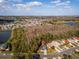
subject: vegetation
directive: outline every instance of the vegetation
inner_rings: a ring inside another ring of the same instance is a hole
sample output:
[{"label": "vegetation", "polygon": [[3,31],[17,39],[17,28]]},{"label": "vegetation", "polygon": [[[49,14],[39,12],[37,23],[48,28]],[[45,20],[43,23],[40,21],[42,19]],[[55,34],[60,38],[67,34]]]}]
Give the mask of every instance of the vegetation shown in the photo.
[{"label": "vegetation", "polygon": [[[27,35],[26,32],[27,32],[23,27],[20,27],[20,28],[15,28],[14,30],[12,30],[12,36],[11,36],[11,39],[7,42],[12,45],[12,50],[11,50],[15,54],[15,57],[17,57],[16,59],[19,57],[20,54],[28,53],[28,56],[30,55],[32,56],[31,54],[33,53],[37,53],[38,50],[38,51],[42,43],[41,43],[43,39],[44,41],[49,42],[53,40],[58,40],[58,39],[66,39],[71,37],[78,36],[79,37],[79,30],[69,31],[62,34],[54,35],[54,34],[46,33],[47,34],[41,35],[41,36],[36,36],[35,38],[32,39],[30,41],[29,38],[27,38]],[[30,58],[28,57],[28,59]],[[25,56],[24,57],[25,58]],[[17,55],[16,54],[17,54]],[[18,56],[18,57],[17,57]],[[31,59],[32,59],[32,58]]]},{"label": "vegetation", "polygon": [[74,55],[75,55],[79,57],[79,52],[75,51],[74,50]]},{"label": "vegetation", "polygon": [[[49,42],[53,40],[58,40],[65,39],[77,36],[78,38],[79,36],[79,30],[77,30],[78,29],[79,26],[75,27],[73,26],[69,26],[63,25],[65,21],[66,22],[74,22],[79,23],[79,16],[78,18],[76,17],[72,17],[68,16],[70,17],[66,17],[62,16],[64,17],[58,16],[59,17],[54,16],[54,17],[50,16],[44,17],[46,16],[42,17],[34,16],[36,17],[30,16],[31,17],[27,16],[28,17],[24,16],[17,16],[19,17],[15,16],[11,16],[13,17],[7,16],[1,16],[0,18],[2,19],[1,23],[3,20],[4,18],[5,20],[3,21],[6,21],[6,23],[12,22],[16,22],[12,24],[15,24],[13,25],[19,24],[26,26],[27,26],[28,22],[30,25],[32,21],[35,21],[34,24],[37,20],[40,21],[41,25],[42,26],[35,24],[37,26],[32,27],[31,25],[30,28],[31,29],[28,29],[31,35],[30,35],[29,34],[27,35],[26,31],[27,32],[23,27],[15,28],[16,29],[12,30],[12,34],[11,39],[6,43],[9,45],[10,49],[10,51],[14,53],[15,57],[14,55],[14,59],[20,59],[18,58],[23,59],[21,58],[26,59],[24,58],[28,59],[32,59],[32,53],[37,53],[37,52],[42,44],[41,42],[44,41]],[[38,34],[39,32],[40,36],[38,35],[32,39],[27,38],[27,36],[31,37],[32,36]],[[54,50],[54,47],[51,48],[49,52],[51,52],[51,50]],[[1,26],[0,28],[1,30],[3,26]],[[77,28],[77,29],[74,30],[73,28]],[[10,27],[13,28],[13,27],[14,26]],[[31,22],[28,21],[30,20]],[[51,24],[53,25],[48,25]],[[52,34],[49,33],[51,32]],[[5,24],[5,22],[3,23]],[[43,34],[45,35],[42,35]]]},{"label": "vegetation", "polygon": [[26,30],[22,28],[16,28],[18,29],[14,29],[12,32],[12,34],[11,38],[7,43],[11,44],[12,46],[12,50],[11,50],[14,54],[14,56],[15,54],[14,59],[18,59],[20,54],[28,53],[28,59],[29,57],[30,59],[29,54],[31,55],[33,53],[37,53],[38,50],[41,45],[40,46],[40,42],[41,40],[37,38],[35,38],[35,39],[30,41],[29,39],[28,41],[26,34]]},{"label": "vegetation", "polygon": [[53,35],[49,33],[46,34],[41,36],[41,40],[42,39],[48,42],[53,40],[57,40],[66,39],[72,37],[79,37],[79,30],[75,30],[73,31],[69,31],[65,33],[57,35]]},{"label": "vegetation", "polygon": [[63,54],[63,59],[72,59],[72,56],[70,55]]},{"label": "vegetation", "polygon": [[[25,30],[22,28],[16,28],[18,29],[14,29],[12,32],[12,36],[10,40],[7,42],[11,43],[12,47],[12,51],[18,53],[18,52],[22,53],[26,53],[30,52],[34,53],[37,52],[37,51],[41,45],[41,41],[43,40],[48,42],[53,40],[60,39],[64,39],[69,38],[75,36],[79,36],[79,31],[70,31],[66,33],[58,35],[53,35],[49,33],[46,34],[38,37],[36,37],[33,39],[29,40],[26,35],[26,30]],[[32,49],[31,50],[31,48],[32,48]]]}]

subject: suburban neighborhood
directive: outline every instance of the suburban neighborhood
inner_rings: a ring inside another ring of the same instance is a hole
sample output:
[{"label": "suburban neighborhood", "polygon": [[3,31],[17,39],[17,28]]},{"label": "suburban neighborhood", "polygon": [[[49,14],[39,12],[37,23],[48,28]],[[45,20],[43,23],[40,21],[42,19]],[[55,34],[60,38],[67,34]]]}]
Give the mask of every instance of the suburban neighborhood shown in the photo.
[{"label": "suburban neighborhood", "polygon": [[[34,54],[33,58],[37,58],[35,57],[37,56],[41,58],[42,59],[79,59],[79,30],[78,32],[79,28],[79,22],[77,17],[19,17],[21,16],[16,17],[12,16],[14,17],[0,17],[1,20],[0,21],[1,25],[0,23],[0,32],[1,30],[0,36],[1,34],[0,38],[4,40],[2,40],[0,41],[1,45],[0,43],[0,58],[4,59],[4,57],[7,58],[11,59],[14,55],[17,51],[19,53],[20,50],[25,51],[25,52],[20,52],[21,55],[26,55],[30,52],[26,52],[28,51],[30,51],[33,56]],[[25,58],[27,57],[23,57],[17,56],[20,58]],[[24,45],[25,43],[25,47],[23,47]],[[35,54],[36,54],[38,55],[35,56]],[[23,49],[23,50],[21,49],[22,47]],[[60,20],[57,19],[62,19]],[[31,59],[32,59],[32,58],[28,58]],[[8,18],[8,22],[7,20]],[[15,50],[16,52],[14,52]],[[20,40],[22,41],[19,41]]]}]

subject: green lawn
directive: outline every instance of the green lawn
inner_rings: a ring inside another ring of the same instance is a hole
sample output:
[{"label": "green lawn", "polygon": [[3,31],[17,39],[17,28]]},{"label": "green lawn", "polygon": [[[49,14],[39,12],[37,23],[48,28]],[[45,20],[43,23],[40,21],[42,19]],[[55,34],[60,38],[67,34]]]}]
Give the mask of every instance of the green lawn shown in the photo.
[{"label": "green lawn", "polygon": [[0,58],[1,59],[13,59],[11,58]]},{"label": "green lawn", "polygon": [[79,52],[74,52],[74,56],[75,54],[78,58],[79,56]]}]

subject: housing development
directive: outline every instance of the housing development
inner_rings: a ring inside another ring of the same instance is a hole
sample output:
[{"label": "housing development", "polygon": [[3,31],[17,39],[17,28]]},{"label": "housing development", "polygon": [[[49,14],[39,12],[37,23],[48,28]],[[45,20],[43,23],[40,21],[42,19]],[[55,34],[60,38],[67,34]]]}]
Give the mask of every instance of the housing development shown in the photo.
[{"label": "housing development", "polygon": [[0,16],[0,59],[79,59],[79,17],[75,16]]}]

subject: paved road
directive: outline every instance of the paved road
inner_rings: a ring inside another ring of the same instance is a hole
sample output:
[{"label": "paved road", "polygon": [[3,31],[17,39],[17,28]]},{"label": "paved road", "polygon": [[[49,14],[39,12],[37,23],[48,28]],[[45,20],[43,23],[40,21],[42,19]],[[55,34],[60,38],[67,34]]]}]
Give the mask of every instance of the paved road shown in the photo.
[{"label": "paved road", "polygon": [[[74,47],[66,50],[58,53],[50,54],[46,55],[40,54],[41,58],[46,57],[51,58],[56,57],[60,55],[65,54],[70,55],[71,54],[73,59],[79,59],[79,57],[75,56],[73,53],[73,52],[75,49],[79,49],[79,46],[75,47]],[[0,58],[9,58],[13,56],[9,54],[3,55],[5,54],[0,54]]]},{"label": "paved road", "polygon": [[79,57],[75,56],[73,53],[73,52],[75,49],[79,49],[79,46],[75,47],[74,47],[66,50],[59,53],[51,54],[45,55],[41,55],[41,57],[48,57],[52,58],[53,57],[58,57],[56,56],[64,54],[71,55],[73,59],[79,59]]}]

